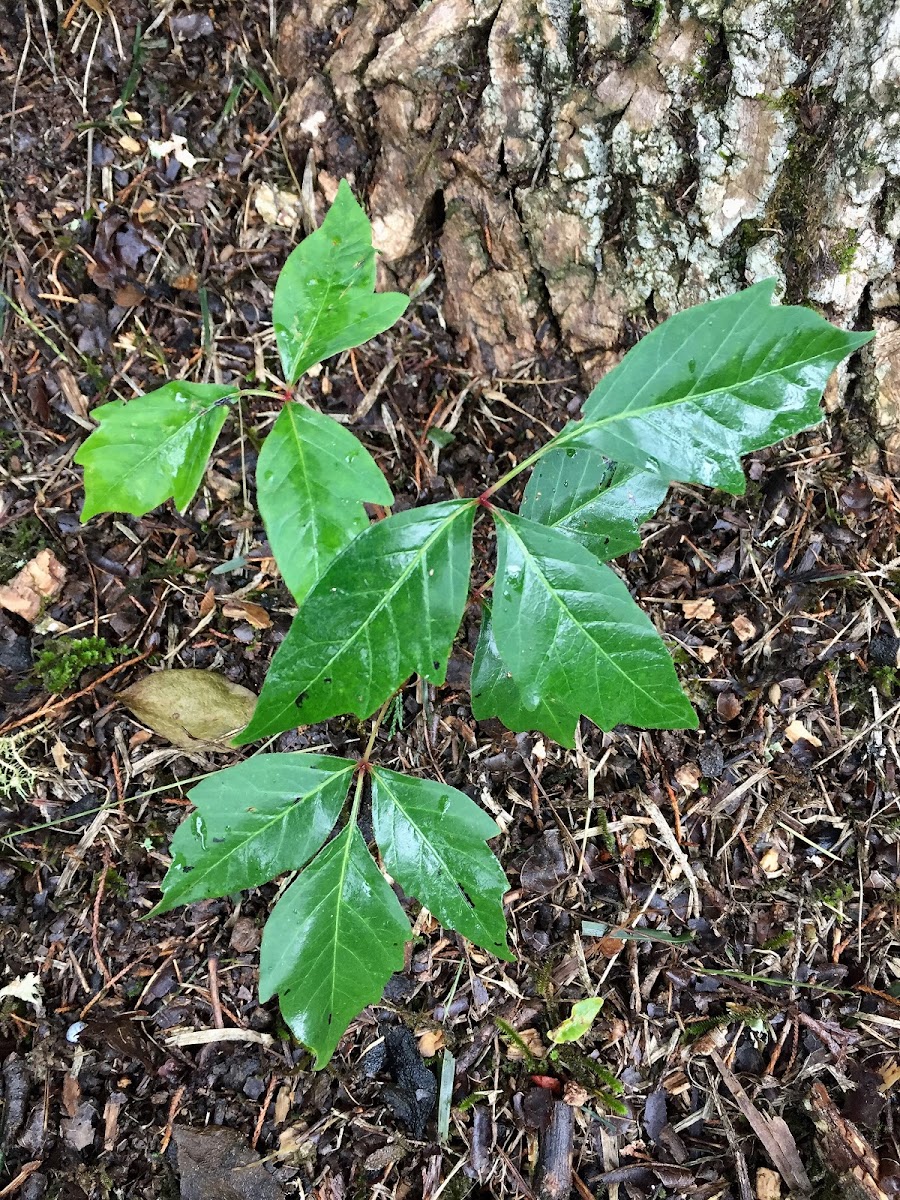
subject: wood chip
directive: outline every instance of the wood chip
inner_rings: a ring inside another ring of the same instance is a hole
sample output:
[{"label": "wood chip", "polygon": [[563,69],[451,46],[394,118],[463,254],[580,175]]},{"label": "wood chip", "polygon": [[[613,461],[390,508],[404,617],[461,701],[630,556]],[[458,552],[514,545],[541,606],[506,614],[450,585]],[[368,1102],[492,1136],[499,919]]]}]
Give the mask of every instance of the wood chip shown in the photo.
[{"label": "wood chip", "polygon": [[781,1200],[782,1195],[781,1180],[778,1173],[767,1168],[758,1168],[755,1182],[756,1200]]},{"label": "wood chip", "polygon": [[754,639],[757,635],[757,630],[755,625],[743,614],[738,614],[731,623],[731,627],[740,642],[744,643]]},{"label": "wood chip", "polygon": [[227,1042],[250,1042],[269,1047],[276,1043],[272,1035],[248,1029],[230,1028],[222,1029],[192,1030],[180,1030],[172,1033],[165,1039],[168,1045],[177,1047]]},{"label": "wood chip", "polygon": [[0,587],[0,607],[17,614],[29,622],[34,622],[40,614],[43,605],[62,591],[67,575],[66,569],[49,549],[43,549],[22,568],[7,585]]},{"label": "wood chip", "polygon": [[418,1041],[418,1048],[422,1057],[427,1059],[433,1057],[444,1045],[444,1032],[441,1028],[437,1030],[428,1030],[419,1036]]},{"label": "wood chip", "polygon": [[786,728],[784,732],[785,737],[793,744],[801,740],[805,740],[813,746],[821,749],[823,742],[813,734],[799,719],[795,718]]},{"label": "wood chip", "polygon": [[225,617],[236,620],[246,620],[254,629],[266,629],[271,627],[272,622],[268,613],[262,606],[243,600],[237,600],[229,598],[223,602],[222,612]]},{"label": "wood chip", "polygon": [[683,601],[682,606],[684,615],[687,619],[710,620],[715,614],[716,610],[715,601],[709,597],[702,599],[695,599]]}]

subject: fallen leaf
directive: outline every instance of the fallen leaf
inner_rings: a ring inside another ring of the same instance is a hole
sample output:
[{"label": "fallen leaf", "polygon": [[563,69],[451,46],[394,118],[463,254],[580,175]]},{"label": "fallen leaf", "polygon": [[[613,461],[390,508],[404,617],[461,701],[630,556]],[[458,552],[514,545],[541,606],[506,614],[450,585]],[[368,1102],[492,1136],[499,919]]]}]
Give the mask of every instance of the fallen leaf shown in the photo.
[{"label": "fallen leaf", "polygon": [[138,306],[144,301],[145,297],[143,289],[137,284],[130,281],[127,281],[121,285],[116,287],[113,292],[115,303],[123,308],[129,308]]},{"label": "fallen leaf", "polygon": [[75,1118],[81,1101],[81,1089],[76,1077],[69,1071],[63,1076],[62,1093],[63,1106],[69,1118]]},{"label": "fallen leaf", "polygon": [[604,1002],[602,997],[590,997],[574,1003],[570,1016],[548,1034],[553,1043],[567,1043],[579,1040],[589,1032]]},{"label": "fallen leaf", "polygon": [[757,1170],[756,1179],[756,1200],[781,1200],[782,1193],[781,1188],[781,1179],[777,1172],[764,1167]]},{"label": "fallen leaf", "polygon": [[89,1102],[83,1102],[78,1107],[74,1115],[70,1117],[63,1118],[60,1123],[63,1137],[67,1144],[74,1149],[80,1151],[92,1146],[94,1139],[94,1125],[97,1115],[97,1109]]},{"label": "fallen leaf", "polygon": [[569,1081],[565,1086],[563,1094],[563,1102],[571,1107],[580,1108],[587,1104],[591,1098],[589,1092],[581,1085],[573,1081]]},{"label": "fallen leaf", "polygon": [[209,588],[205,593],[199,607],[199,615],[202,619],[206,617],[215,609],[216,599],[214,588]]},{"label": "fallen leaf", "polygon": [[55,765],[60,774],[65,774],[68,768],[69,761],[67,748],[62,741],[57,738],[51,749],[51,755]]},{"label": "fallen leaf", "polygon": [[38,975],[32,971],[23,976],[15,978],[12,982],[0,989],[0,999],[10,997],[31,1005],[39,1016],[43,1015],[44,1009],[42,997],[42,986]]},{"label": "fallen leaf", "polygon": [[[517,1039],[524,1044],[529,1054],[535,1059],[539,1060],[545,1057],[547,1050],[537,1030],[532,1027],[517,1031]],[[507,1057],[512,1061],[521,1061],[525,1059],[526,1055],[516,1041],[510,1040],[507,1051]]]},{"label": "fallen leaf", "polygon": [[230,619],[245,620],[255,629],[265,629],[271,627],[272,621],[267,611],[261,605],[242,600],[229,599],[224,600],[222,611],[224,616]]},{"label": "fallen leaf", "polygon": [[59,594],[67,577],[66,569],[49,549],[43,549],[15,575],[11,581],[0,588],[0,607],[15,613],[31,623],[36,620],[44,603]]},{"label": "fallen leaf", "polygon": [[682,602],[684,616],[689,619],[710,620],[715,614],[716,608],[714,600],[710,598],[700,599],[686,600]]},{"label": "fallen leaf", "polygon": [[784,732],[785,736],[793,745],[802,739],[806,741],[816,748],[821,748],[823,743],[820,739],[811,733],[799,718],[795,718],[786,728]]},{"label": "fallen leaf", "polygon": [[233,683],[218,673],[196,669],[160,671],[147,676],[119,694],[120,701],[144,724],[174,745],[187,749],[228,750],[230,738],[248,723],[255,707],[257,696],[249,689]]},{"label": "fallen leaf", "polygon": [[717,656],[718,650],[713,647],[702,645],[695,647],[695,652],[698,658],[702,663],[707,664],[713,661]]},{"label": "fallen leaf", "polygon": [[713,1051],[711,1056],[738,1108],[763,1146],[771,1160],[792,1192],[806,1196],[811,1194],[812,1186],[803,1165],[793,1134],[782,1117],[765,1115],[756,1107],[735,1075],[725,1064],[717,1052]]},{"label": "fallen leaf", "polygon": [[693,762],[688,762],[679,767],[675,774],[675,779],[685,791],[690,794],[698,788],[701,782],[702,774],[697,764]]}]

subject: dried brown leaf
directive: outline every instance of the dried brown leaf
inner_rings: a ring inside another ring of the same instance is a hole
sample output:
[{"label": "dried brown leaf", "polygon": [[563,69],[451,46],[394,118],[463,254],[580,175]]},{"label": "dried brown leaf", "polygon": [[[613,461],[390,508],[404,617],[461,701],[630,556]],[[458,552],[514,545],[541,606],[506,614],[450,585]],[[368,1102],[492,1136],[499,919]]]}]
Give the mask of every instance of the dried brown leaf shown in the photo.
[{"label": "dried brown leaf", "polygon": [[119,694],[119,699],[141,722],[174,745],[187,749],[230,750],[229,739],[247,724],[253,712],[257,697],[253,692],[214,672],[195,669],[161,671],[147,676]]}]

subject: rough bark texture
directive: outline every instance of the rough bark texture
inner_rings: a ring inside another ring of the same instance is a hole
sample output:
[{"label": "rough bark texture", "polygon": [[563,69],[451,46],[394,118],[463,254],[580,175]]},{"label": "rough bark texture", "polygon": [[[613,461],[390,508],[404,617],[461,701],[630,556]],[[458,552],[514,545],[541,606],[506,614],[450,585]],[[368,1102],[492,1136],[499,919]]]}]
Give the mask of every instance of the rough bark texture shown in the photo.
[{"label": "rough bark texture", "polygon": [[[787,300],[813,302],[842,325],[874,324],[879,338],[864,353],[855,392],[865,403],[872,435],[858,446],[859,465],[875,465],[880,443],[892,472],[900,469],[900,315],[896,247],[900,229],[900,8],[891,0],[689,0],[680,6],[600,0],[432,0],[418,8],[408,1],[363,0],[354,9],[335,0],[296,0],[282,25],[279,67],[295,87],[284,114],[287,144],[308,196],[315,179],[326,198],[344,173],[365,193],[387,267],[406,284],[422,273],[423,248],[437,247],[445,278],[444,312],[477,369],[501,376],[522,361],[558,350],[573,355],[592,382],[656,319],[762,278],[778,276]],[[844,371],[829,389],[828,404],[839,406],[852,379]]]}]

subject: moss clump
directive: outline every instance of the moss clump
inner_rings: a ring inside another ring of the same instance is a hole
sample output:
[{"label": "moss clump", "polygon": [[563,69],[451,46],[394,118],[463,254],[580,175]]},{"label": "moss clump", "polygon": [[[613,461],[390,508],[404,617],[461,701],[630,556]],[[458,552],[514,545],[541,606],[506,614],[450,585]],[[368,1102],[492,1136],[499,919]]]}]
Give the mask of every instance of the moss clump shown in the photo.
[{"label": "moss clump", "polygon": [[110,647],[103,637],[87,637],[78,639],[60,638],[42,649],[35,663],[34,670],[46,690],[51,693],[60,693],[70,688],[87,668],[112,664],[117,656],[125,652],[121,649]]}]

